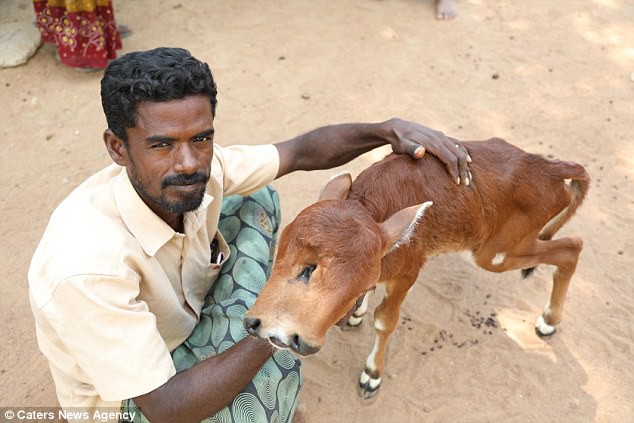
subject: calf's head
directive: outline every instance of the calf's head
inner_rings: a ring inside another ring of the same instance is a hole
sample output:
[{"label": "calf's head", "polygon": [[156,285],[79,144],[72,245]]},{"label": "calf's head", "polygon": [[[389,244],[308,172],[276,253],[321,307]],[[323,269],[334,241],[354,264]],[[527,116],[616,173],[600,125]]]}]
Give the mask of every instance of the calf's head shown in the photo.
[{"label": "calf's head", "polygon": [[345,200],[351,185],[351,175],[343,174],[330,181],[323,191],[318,202],[305,209],[283,231],[280,237],[277,256],[273,266],[272,273],[253,306],[247,313],[244,320],[245,327],[251,335],[267,339],[276,347],[289,349],[302,356],[313,354],[322,347],[327,330],[339,321],[345,321],[350,315],[359,299],[377,283],[381,270],[381,260],[388,252],[409,240],[418,221],[431,202],[401,210],[382,223],[376,223],[358,202]]}]

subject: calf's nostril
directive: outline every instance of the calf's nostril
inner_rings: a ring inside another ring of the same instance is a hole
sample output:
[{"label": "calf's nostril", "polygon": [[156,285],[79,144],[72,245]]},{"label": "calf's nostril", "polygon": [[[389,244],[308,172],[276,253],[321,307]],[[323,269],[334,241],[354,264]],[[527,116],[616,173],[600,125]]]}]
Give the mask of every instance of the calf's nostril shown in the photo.
[{"label": "calf's nostril", "polygon": [[294,351],[299,352],[301,351],[301,340],[299,336],[299,335],[296,334],[291,337],[291,347]]},{"label": "calf's nostril", "polygon": [[259,329],[261,324],[261,320],[257,318],[248,317],[246,318],[245,318],[243,323],[244,323],[245,328],[249,334],[253,335],[257,335],[258,329]]},{"label": "calf's nostril", "polygon": [[307,356],[315,353],[320,350],[320,346],[314,346],[305,342],[298,334],[296,334],[290,337],[290,348],[296,353],[302,356]]}]

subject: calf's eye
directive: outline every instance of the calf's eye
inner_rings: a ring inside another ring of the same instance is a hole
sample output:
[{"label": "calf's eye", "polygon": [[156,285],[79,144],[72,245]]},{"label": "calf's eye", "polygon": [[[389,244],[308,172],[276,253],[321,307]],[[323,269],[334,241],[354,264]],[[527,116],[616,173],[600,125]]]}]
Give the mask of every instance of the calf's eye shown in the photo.
[{"label": "calf's eye", "polygon": [[305,267],[304,267],[298,276],[298,279],[303,282],[308,282],[312,273],[315,269],[317,265],[309,265]]}]

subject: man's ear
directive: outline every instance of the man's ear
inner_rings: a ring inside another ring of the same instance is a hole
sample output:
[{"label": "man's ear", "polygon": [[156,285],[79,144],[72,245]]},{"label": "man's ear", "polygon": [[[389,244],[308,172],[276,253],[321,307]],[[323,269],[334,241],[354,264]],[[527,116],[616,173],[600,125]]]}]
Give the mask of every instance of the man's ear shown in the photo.
[{"label": "man's ear", "polygon": [[125,142],[119,137],[110,129],[105,129],[103,136],[104,142],[110,156],[114,162],[121,166],[127,166],[127,148]]},{"label": "man's ear", "polygon": [[331,179],[323,189],[319,197],[319,201],[329,199],[337,199],[344,200],[347,198],[352,182],[352,176],[348,172],[337,175]]},{"label": "man's ear", "polygon": [[427,208],[431,206],[434,202],[428,201],[423,204],[406,208],[399,211],[394,214],[385,221],[379,225],[384,238],[386,242],[385,247],[385,254],[389,253],[400,246],[409,242],[420,220],[424,214]]}]

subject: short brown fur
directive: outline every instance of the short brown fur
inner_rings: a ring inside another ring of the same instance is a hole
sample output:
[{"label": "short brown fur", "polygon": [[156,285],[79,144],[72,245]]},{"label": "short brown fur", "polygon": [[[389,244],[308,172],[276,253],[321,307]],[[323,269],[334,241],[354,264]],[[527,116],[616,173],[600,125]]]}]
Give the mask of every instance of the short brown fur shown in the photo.
[{"label": "short brown fur", "polygon": [[[271,277],[244,321],[249,333],[275,340],[276,345],[289,347],[304,356],[321,348],[326,331],[352,307],[357,299],[378,283],[386,284],[386,295],[375,311],[376,343],[361,377],[360,395],[371,397],[380,385],[388,339],[397,324],[401,304],[428,257],[452,251],[470,250],[478,266],[493,272],[532,268],[540,264],[549,264],[557,267],[553,277],[553,291],[542,316],[546,330],[537,325],[538,335],[550,336],[561,319],[566,292],[582,248],[582,240],[576,236],[552,240],[552,236],[573,215],[584,199],[589,186],[589,176],[580,164],[547,159],[541,156],[527,153],[501,139],[493,139],[486,141],[464,143],[473,161],[470,167],[472,179],[469,187],[455,185],[440,162],[430,155],[417,160],[405,155],[391,155],[367,169],[350,185],[349,178],[337,178],[324,190],[326,198],[305,209],[282,233],[278,253]],[[414,228],[410,241],[394,248],[411,225],[419,204],[432,199],[433,204]],[[298,277],[308,264],[316,266],[307,279]],[[396,237],[389,234],[398,228]]]}]

